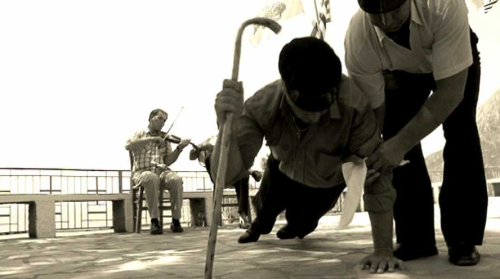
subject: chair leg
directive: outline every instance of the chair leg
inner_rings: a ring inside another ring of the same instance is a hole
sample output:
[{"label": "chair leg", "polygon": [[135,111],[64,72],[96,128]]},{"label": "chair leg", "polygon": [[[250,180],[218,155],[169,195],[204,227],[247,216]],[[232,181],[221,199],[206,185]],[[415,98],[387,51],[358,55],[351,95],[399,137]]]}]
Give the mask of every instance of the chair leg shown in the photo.
[{"label": "chair leg", "polygon": [[159,198],[159,217],[160,226],[163,228],[164,220],[163,221],[164,211],[164,205],[163,207],[164,199],[164,190],[162,189],[160,189]]},{"label": "chair leg", "polygon": [[136,224],[136,233],[141,233],[142,225],[142,220],[143,202],[143,195],[144,189],[143,187],[139,187],[139,194],[137,206],[137,212],[136,217],[137,215]]}]

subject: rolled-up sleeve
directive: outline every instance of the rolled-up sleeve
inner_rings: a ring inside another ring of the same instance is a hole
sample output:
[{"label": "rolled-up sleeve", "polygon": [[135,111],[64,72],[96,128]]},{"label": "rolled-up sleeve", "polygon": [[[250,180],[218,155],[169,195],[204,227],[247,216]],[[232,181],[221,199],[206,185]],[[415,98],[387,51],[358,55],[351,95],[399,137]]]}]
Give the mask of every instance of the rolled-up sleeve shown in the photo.
[{"label": "rolled-up sleeve", "polygon": [[356,91],[363,94],[372,108],[377,108],[384,103],[385,98],[384,91],[384,79],[382,71],[382,61],[373,45],[378,43],[374,37],[365,30],[367,23],[360,11],[352,19],[349,27],[346,33],[346,37],[344,43],[345,51],[345,64],[350,80],[352,91]]},{"label": "rolled-up sleeve", "polygon": [[468,20],[467,9],[464,1],[447,1],[442,3],[442,6],[437,7],[436,13],[440,14],[434,25],[435,40],[432,47],[433,73],[435,80],[440,80],[454,75],[468,68],[473,62],[471,49],[469,25]]},{"label": "rolled-up sleeve", "polygon": [[242,159],[243,164],[245,169],[241,171],[246,171],[252,167],[254,163],[255,158],[259,151],[262,146],[263,140],[264,135],[255,118],[251,110],[245,108],[243,113],[240,119],[240,127],[238,131],[238,144],[240,151]]},{"label": "rolled-up sleeve", "polygon": [[346,60],[346,66],[348,70],[351,85],[351,89],[359,92],[364,95],[367,99],[370,105],[373,109],[380,107],[385,101],[385,84],[384,77],[382,71],[378,71],[371,73],[363,72],[362,68],[355,60],[355,58],[350,58],[351,62],[347,64],[347,57]]},{"label": "rolled-up sleeve", "polygon": [[[357,109],[353,116],[353,123],[349,145],[350,152],[355,155],[361,158],[369,157],[375,150],[378,145],[382,143],[381,135],[378,130],[373,110],[366,107],[365,108]],[[379,178],[369,185],[365,185],[364,193],[363,200],[364,198],[365,207],[368,212],[383,213],[391,211],[393,206],[396,195],[396,193],[392,185],[392,171],[388,170],[381,174]]]},{"label": "rolled-up sleeve", "polygon": [[384,213],[392,211],[394,203],[396,196],[396,192],[392,185],[392,171],[387,171],[381,174],[379,178],[370,185],[365,186],[363,198],[364,202],[365,208],[368,212],[379,213]]},{"label": "rolled-up sleeve", "polygon": [[350,153],[354,154],[362,158],[367,157],[373,153],[375,149],[382,141],[380,133],[378,129],[375,117],[373,110],[368,107],[365,102],[359,102],[353,110],[351,133],[348,146]]}]

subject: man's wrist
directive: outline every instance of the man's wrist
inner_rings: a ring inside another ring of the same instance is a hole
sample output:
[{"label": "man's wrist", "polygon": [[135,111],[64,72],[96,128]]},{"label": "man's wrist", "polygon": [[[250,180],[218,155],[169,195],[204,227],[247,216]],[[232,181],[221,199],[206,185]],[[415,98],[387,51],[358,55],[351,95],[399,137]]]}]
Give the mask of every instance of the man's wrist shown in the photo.
[{"label": "man's wrist", "polygon": [[399,134],[401,135],[396,135],[394,138],[395,144],[396,142],[396,147],[402,152],[406,154],[408,151],[412,149],[414,145],[412,142],[412,141],[407,134]]},{"label": "man's wrist", "polygon": [[393,249],[391,248],[383,248],[381,249],[374,249],[374,254],[376,255],[393,256]]}]

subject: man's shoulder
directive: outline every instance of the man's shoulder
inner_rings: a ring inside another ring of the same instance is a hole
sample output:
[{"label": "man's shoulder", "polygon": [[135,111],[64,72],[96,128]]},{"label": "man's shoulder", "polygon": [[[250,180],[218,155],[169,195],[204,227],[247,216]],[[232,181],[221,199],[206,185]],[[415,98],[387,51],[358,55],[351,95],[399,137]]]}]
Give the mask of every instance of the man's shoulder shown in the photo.
[{"label": "man's shoulder", "polygon": [[354,41],[357,42],[366,40],[367,36],[370,32],[373,27],[366,13],[359,9],[352,17],[349,24],[346,34],[346,42]]},{"label": "man's shoulder", "polygon": [[[365,12],[360,9],[352,17],[345,36],[344,45],[347,55],[351,57],[356,57],[368,48],[374,48],[373,43],[378,41],[374,28]],[[346,63],[351,62],[346,57]]]},{"label": "man's shoulder", "polygon": [[138,139],[146,136],[147,132],[145,129],[140,129],[142,130],[138,130],[134,133],[133,137],[134,139]]},{"label": "man's shoulder", "polygon": [[281,87],[281,80],[277,80],[267,85],[259,90],[252,96],[245,101],[245,109],[255,115],[257,113],[268,113],[275,109],[277,105],[279,105],[282,96]]},{"label": "man's shoulder", "polygon": [[467,10],[466,6],[465,1],[461,0],[436,0],[432,1],[424,0],[414,0],[415,6],[419,13],[421,17],[424,17],[426,21],[432,20],[433,17],[437,17],[440,18],[444,16],[450,16],[455,13],[459,10],[463,9]]},{"label": "man's shoulder", "polygon": [[358,90],[351,90],[353,86],[351,83],[353,82],[352,79],[344,75],[342,75],[340,90],[338,98],[338,102],[342,105],[349,109],[358,110],[358,111],[367,109],[369,108],[369,104],[365,96]]}]

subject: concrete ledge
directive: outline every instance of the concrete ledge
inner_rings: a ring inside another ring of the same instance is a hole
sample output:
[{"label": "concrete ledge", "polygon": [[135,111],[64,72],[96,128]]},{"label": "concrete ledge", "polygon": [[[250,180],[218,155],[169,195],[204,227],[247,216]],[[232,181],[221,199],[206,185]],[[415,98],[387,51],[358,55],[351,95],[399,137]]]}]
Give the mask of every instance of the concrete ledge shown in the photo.
[{"label": "concrete ledge", "polygon": [[[190,211],[192,224],[196,226],[210,226],[212,222],[213,202],[213,195],[212,191],[208,192],[183,192],[183,199],[190,199]],[[168,190],[163,197],[169,197]]]},{"label": "concrete ledge", "polygon": [[55,221],[55,202],[99,201],[112,201],[113,205],[113,224],[115,232],[133,232],[133,215],[131,214],[133,209],[131,194],[77,194],[59,195],[37,194],[26,194],[22,195],[12,194],[0,195],[0,204],[11,204],[24,203],[29,204],[29,236],[32,238],[51,238],[56,236]]}]

